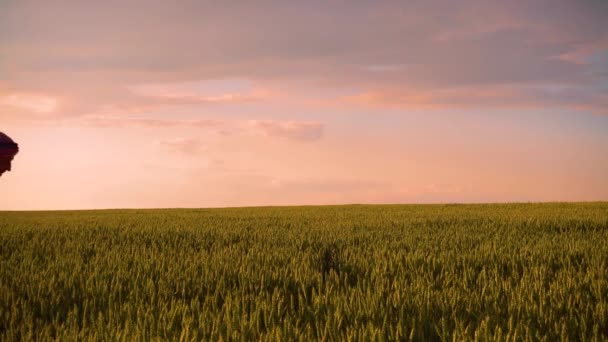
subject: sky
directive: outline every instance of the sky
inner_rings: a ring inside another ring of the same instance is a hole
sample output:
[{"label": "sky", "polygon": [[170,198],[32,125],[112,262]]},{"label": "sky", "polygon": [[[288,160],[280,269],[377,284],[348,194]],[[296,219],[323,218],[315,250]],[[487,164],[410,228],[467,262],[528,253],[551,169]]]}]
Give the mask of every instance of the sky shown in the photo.
[{"label": "sky", "polygon": [[0,2],[0,129],[20,145],[11,170],[0,177],[0,210],[195,207],[367,203],[444,203],[608,200],[608,0],[464,1],[118,1],[4,0]]}]

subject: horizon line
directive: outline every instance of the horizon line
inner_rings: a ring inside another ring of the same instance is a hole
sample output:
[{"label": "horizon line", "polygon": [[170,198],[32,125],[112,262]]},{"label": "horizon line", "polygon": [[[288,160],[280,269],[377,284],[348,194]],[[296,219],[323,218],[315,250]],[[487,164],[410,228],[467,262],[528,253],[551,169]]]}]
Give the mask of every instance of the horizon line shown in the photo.
[{"label": "horizon line", "polygon": [[160,210],[211,210],[234,209],[258,209],[281,208],[301,208],[324,207],[372,206],[478,206],[483,205],[488,206],[493,205],[497,206],[518,205],[544,205],[571,204],[608,204],[608,200],[592,200],[590,201],[527,201],[499,202],[433,202],[415,203],[411,202],[407,203],[351,203],[329,204],[310,204],[278,205],[225,206],[211,207],[124,207],[102,208],[66,209],[40,209],[18,210],[6,210],[0,209],[0,213],[33,212],[69,212],[92,211],[124,211],[143,210],[147,211]]}]

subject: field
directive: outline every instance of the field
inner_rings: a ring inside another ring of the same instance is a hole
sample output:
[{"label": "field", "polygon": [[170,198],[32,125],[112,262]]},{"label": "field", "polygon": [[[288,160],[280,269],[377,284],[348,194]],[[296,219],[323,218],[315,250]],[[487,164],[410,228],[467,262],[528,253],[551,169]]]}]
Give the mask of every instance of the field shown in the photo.
[{"label": "field", "polygon": [[147,340],[260,340],[343,340],[489,340],[608,340],[608,203],[546,204],[343,206],[47,212],[0,212],[0,340],[46,339]]}]

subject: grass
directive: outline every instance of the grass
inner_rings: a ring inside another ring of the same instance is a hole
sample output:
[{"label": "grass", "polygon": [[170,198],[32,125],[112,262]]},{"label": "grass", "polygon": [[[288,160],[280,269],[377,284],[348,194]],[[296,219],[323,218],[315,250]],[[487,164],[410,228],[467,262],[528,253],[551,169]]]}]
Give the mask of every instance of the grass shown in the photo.
[{"label": "grass", "polygon": [[97,340],[280,340],[343,340],[608,340],[608,203],[541,204],[341,206],[50,212],[0,212],[0,340],[92,339]]}]

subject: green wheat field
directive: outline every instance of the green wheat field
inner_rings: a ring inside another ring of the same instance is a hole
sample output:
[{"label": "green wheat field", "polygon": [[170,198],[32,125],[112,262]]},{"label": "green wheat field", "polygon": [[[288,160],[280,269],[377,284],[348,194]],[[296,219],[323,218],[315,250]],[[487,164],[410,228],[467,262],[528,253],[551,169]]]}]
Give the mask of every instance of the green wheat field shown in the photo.
[{"label": "green wheat field", "polygon": [[363,205],[341,206],[39,212],[0,212],[0,340],[248,340],[525,340],[608,340],[608,203],[451,205]]}]

